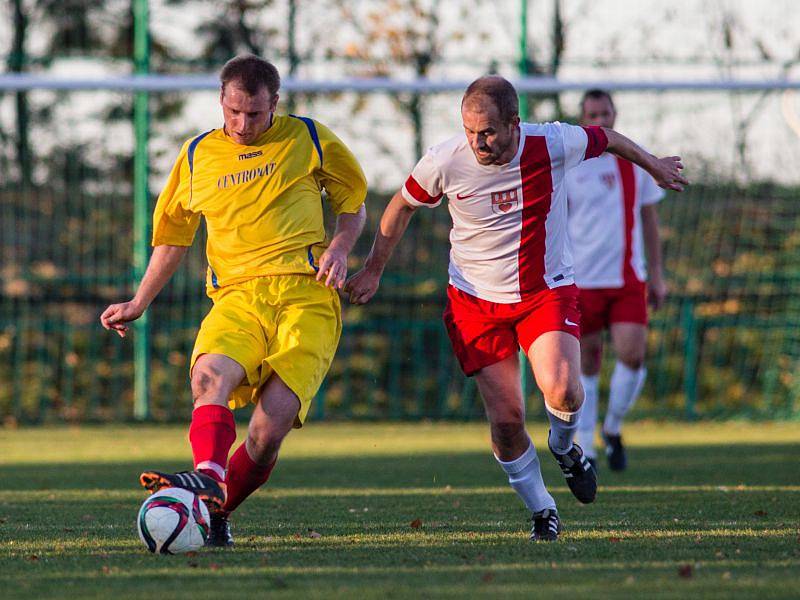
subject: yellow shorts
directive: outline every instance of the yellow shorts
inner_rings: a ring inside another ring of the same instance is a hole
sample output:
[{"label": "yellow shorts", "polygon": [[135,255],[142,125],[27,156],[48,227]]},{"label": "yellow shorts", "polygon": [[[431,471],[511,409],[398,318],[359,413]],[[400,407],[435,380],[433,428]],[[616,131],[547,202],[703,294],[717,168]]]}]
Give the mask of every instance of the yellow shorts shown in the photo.
[{"label": "yellow shorts", "polygon": [[230,408],[239,408],[258,401],[259,391],[274,371],[300,400],[300,409],[295,426],[300,427],[306,418],[312,398],[318,390],[332,362],[342,329],[340,302],[336,291],[323,285],[312,276],[291,274],[256,278],[215,290],[211,295],[214,305],[201,324],[192,355],[190,372],[199,356],[210,353],[222,354],[233,359],[244,368],[246,377],[229,399]]}]

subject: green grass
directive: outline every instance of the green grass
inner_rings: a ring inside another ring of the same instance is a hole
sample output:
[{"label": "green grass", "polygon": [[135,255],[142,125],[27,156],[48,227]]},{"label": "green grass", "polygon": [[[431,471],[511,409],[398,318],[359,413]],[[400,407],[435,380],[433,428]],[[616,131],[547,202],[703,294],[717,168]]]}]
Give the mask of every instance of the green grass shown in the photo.
[{"label": "green grass", "polygon": [[[238,546],[233,551],[202,551],[193,556],[155,556],[147,553],[135,534],[134,517],[144,495],[135,482],[141,468],[184,468],[189,454],[185,428],[139,427],[0,429],[0,586],[4,598],[167,598],[338,597],[371,598],[436,597],[744,597],[773,598],[795,595],[800,587],[800,424],[638,424],[629,426],[630,470],[621,475],[602,470],[597,503],[582,507],[570,496],[552,459],[541,451],[544,475],[558,503],[566,530],[557,544],[530,544],[527,540],[527,514],[490,454],[485,424],[326,425],[313,423],[290,435],[270,484],[242,506],[233,523]],[[544,427],[532,427],[537,447],[546,448]],[[409,526],[416,519],[423,521],[420,529]]]}]

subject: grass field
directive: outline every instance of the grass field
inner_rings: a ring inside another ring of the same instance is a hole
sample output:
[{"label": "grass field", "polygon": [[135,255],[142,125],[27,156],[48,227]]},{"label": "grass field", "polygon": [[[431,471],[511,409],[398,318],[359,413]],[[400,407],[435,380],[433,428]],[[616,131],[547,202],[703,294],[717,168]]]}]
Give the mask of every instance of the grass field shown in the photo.
[{"label": "grass field", "polygon": [[[759,597],[797,597],[800,592],[800,424],[635,424],[628,429],[631,468],[621,476],[602,469],[597,503],[582,507],[571,497],[551,457],[540,451],[545,477],[557,501],[566,530],[556,544],[529,544],[527,514],[488,451],[487,429],[483,424],[311,425],[290,436],[271,482],[242,506],[234,521],[235,550],[202,551],[192,556],[155,556],[147,553],[135,534],[134,516],[144,496],[135,481],[143,467],[184,468],[189,454],[184,428],[156,427],[53,428],[0,430],[0,585],[3,598],[200,598],[305,597],[401,598],[406,597]],[[538,448],[545,448],[545,428],[531,430]]]}]

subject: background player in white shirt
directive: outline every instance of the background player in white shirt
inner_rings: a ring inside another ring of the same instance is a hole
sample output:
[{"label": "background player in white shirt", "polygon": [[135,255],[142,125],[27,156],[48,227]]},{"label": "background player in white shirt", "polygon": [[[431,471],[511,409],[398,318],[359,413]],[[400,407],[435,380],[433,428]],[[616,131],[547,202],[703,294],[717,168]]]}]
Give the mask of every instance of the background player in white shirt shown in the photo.
[{"label": "background player in white shirt", "polygon": [[[599,157],[582,164],[567,175],[567,191],[569,210],[569,230],[573,251],[576,283],[580,289],[581,333],[581,380],[586,394],[578,431],[578,439],[586,455],[595,464],[594,437],[598,411],[598,391],[603,345],[603,330],[608,329],[617,360],[611,379],[608,406],[602,430],[610,470],[624,470],[627,462],[621,435],[622,420],[640,395],[646,376],[644,364],[647,334],[647,297],[655,310],[663,304],[667,291],[662,271],[661,250],[656,205],[665,194],[644,170],[622,158],[605,153]],[[581,102],[581,125],[613,128],[617,112],[609,92],[595,89],[587,91]],[[650,282],[645,285],[649,269]],[[645,268],[645,248],[648,260]]]},{"label": "background player in white shirt", "polygon": [[646,167],[662,186],[680,190],[687,181],[681,177],[679,157],[657,159],[620,134],[597,127],[586,128],[556,123],[534,124],[519,122],[517,93],[512,85],[500,76],[482,77],[471,84],[462,99],[461,112],[465,133],[431,148],[420,160],[403,187],[387,205],[363,269],[347,282],[351,303],[366,303],[376,293],[384,267],[416,208],[437,206],[446,194],[452,219],[448,298],[444,319],[453,347],[465,374],[475,376],[489,418],[494,452],[509,481],[533,515],[532,540],[556,540],[561,526],[555,502],[543,484],[537,453],[525,429],[525,404],[520,384],[519,347],[525,350],[544,398],[551,427],[548,443],[574,495],[583,503],[594,501],[597,480],[579,445],[572,444],[584,395],[580,382],[579,316],[567,230],[566,172],[584,160],[610,150]]}]

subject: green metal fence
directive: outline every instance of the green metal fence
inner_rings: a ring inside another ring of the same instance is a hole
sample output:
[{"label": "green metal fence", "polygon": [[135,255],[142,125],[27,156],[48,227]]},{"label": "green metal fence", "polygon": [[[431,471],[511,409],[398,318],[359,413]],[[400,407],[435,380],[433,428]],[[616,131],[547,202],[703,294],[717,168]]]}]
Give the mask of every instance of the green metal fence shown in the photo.
[{"label": "green metal fence", "polygon": [[[800,214],[794,189],[696,185],[685,195],[670,195],[662,204],[666,262],[673,292],[666,307],[654,317],[650,340],[649,379],[637,412],[638,416],[796,418],[800,410],[796,369],[800,353],[800,286]],[[128,195],[92,194],[72,181],[50,189],[0,190],[2,277],[0,314],[0,416],[22,422],[128,419],[134,417],[134,344],[102,329],[96,318],[107,303],[127,298],[132,290],[133,206]],[[311,412],[318,418],[476,418],[482,414],[473,383],[458,372],[441,321],[448,250],[449,214],[444,209],[419,212],[388,268],[383,287],[372,305],[345,308],[345,328],[337,357]],[[190,407],[187,364],[197,326],[210,305],[203,291],[203,239],[198,239],[180,271],[152,307],[148,393],[152,419],[183,419]],[[370,224],[353,257],[353,270],[365,254],[386,196],[369,196]],[[534,389],[529,400],[532,413],[542,409]]]},{"label": "green metal fence", "polygon": [[[178,273],[134,331],[133,339],[121,339],[98,326],[98,315],[107,303],[128,299],[145,266],[153,189],[148,191],[148,166],[162,163],[197,126],[184,122],[190,92],[143,94],[43,91],[0,94],[0,417],[10,422],[74,421],[149,418],[160,420],[183,419],[190,407],[187,364],[196,330],[209,305],[203,289],[205,264],[202,233]],[[719,177],[693,172],[695,183],[685,195],[670,195],[660,207],[665,237],[665,261],[673,292],[666,307],[652,318],[648,383],[636,412],[638,416],[798,418],[800,379],[795,375],[800,357],[798,287],[800,276],[798,189],[764,185],[736,186]],[[311,412],[318,418],[477,418],[482,414],[474,384],[459,373],[441,322],[448,253],[449,216],[446,210],[419,211],[388,269],[382,289],[370,306],[345,308],[345,329],[337,357]],[[191,7],[191,2],[78,2],[79,9],[66,14],[57,3],[23,3],[16,0],[0,10],[14,18],[13,36],[0,40],[0,50],[9,71],[37,71],[64,60],[93,60],[143,74],[152,62],[160,72],[214,71],[231,54],[248,49],[279,59],[286,72],[298,76],[296,9],[315,10],[292,2],[281,32],[269,32],[260,21],[271,2],[236,5],[205,23],[195,23],[192,49],[179,48],[163,28],[147,29],[148,11],[159,24],[175,17],[168,9]],[[519,56],[488,56],[482,66],[471,53],[467,58],[472,69],[489,70],[503,63],[522,72],[544,73],[528,42],[527,1],[519,2]],[[351,270],[359,267],[387,197],[373,192],[368,199],[370,223],[352,258]],[[521,106],[535,117],[563,116],[558,96],[530,97]],[[423,139],[423,103],[396,96],[395,102],[411,111],[416,148]],[[429,64],[417,54],[391,68],[425,77]],[[287,103],[312,109],[335,99],[294,96]],[[530,392],[530,411],[542,410],[535,389]],[[558,9],[552,17],[553,32],[563,34]],[[328,17],[316,24],[323,40]],[[653,120],[659,124],[664,108],[656,106]],[[433,48],[428,59],[442,62]],[[53,32],[44,44],[40,31]],[[358,112],[360,100],[347,106]],[[448,103],[457,107],[457,94]]]}]

